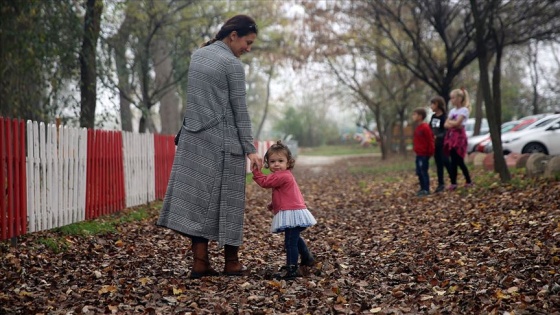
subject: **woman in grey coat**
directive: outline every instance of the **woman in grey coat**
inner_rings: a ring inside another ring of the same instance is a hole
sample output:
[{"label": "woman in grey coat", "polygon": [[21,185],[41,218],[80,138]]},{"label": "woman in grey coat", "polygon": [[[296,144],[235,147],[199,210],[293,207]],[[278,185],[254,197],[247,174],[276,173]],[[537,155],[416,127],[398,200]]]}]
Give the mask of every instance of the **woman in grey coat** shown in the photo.
[{"label": "woman in grey coat", "polygon": [[225,260],[224,275],[246,275],[246,269],[238,260],[238,250],[243,238],[245,198],[246,159],[261,168],[262,162],[253,143],[251,124],[246,105],[246,91],[244,67],[238,57],[251,50],[251,46],[256,39],[258,30],[254,20],[247,15],[237,15],[226,21],[215,37],[193,53],[189,67],[186,110],[163,206],[157,224],[174,230],[191,238],[192,242],[193,262],[190,278],[219,275],[211,266],[208,255],[208,240],[217,241],[219,247],[224,246]]}]

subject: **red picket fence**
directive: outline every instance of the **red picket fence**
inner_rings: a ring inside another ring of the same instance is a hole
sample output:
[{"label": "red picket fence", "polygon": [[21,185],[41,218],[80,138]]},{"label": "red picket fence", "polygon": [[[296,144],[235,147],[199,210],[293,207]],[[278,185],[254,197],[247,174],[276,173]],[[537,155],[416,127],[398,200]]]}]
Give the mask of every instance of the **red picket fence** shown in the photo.
[{"label": "red picket fence", "polygon": [[92,219],[104,215],[116,212],[125,208],[124,171],[123,167],[122,138],[121,132],[116,131],[94,130],[88,130],[87,166],[86,199],[86,219]]},{"label": "red picket fence", "polygon": [[26,167],[25,142],[25,126],[24,121],[20,120],[4,118],[0,117],[0,192],[0,239],[3,240],[21,235],[27,233],[27,220]]},{"label": "red picket fence", "polygon": [[176,150],[174,142],[174,136],[156,134],[154,136],[155,170],[155,193],[157,199],[164,199],[166,191]]}]

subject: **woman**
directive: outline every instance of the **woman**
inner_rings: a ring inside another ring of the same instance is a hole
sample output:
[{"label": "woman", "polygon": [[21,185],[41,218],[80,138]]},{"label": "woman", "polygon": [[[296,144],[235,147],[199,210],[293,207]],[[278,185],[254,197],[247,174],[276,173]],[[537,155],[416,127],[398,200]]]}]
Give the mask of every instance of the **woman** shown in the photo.
[{"label": "woman", "polygon": [[244,67],[238,58],[243,54],[250,51],[258,32],[257,26],[251,17],[244,15],[237,15],[226,21],[215,37],[193,53],[188,71],[187,103],[186,110],[163,206],[157,224],[174,230],[191,238],[192,243],[193,261],[190,278],[219,275],[211,266],[208,255],[208,240],[217,241],[219,246],[224,246],[225,258],[224,275],[245,275],[248,270],[238,261],[238,248],[242,244],[245,201],[245,181],[246,159],[248,157],[252,165],[262,168],[262,160],[258,155],[253,143],[251,124],[247,109]]}]

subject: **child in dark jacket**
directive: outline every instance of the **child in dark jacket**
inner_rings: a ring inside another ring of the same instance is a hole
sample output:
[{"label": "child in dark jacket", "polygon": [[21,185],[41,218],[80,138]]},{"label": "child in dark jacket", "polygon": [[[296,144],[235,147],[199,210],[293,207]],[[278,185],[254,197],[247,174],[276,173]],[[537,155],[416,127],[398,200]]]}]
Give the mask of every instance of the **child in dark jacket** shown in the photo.
[{"label": "child in dark jacket", "polygon": [[418,176],[420,185],[420,189],[417,194],[417,196],[424,196],[429,195],[430,191],[429,186],[429,159],[435,152],[434,136],[430,126],[424,121],[427,115],[426,110],[422,108],[418,108],[413,111],[412,118],[413,122],[419,124],[415,129],[413,137],[413,148],[416,155],[416,172]]}]

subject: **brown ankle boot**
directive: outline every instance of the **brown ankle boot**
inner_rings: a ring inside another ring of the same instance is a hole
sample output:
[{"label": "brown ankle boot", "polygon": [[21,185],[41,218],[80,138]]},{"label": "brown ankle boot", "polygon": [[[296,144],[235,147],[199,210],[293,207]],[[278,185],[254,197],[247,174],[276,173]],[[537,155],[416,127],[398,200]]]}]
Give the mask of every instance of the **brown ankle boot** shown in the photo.
[{"label": "brown ankle boot", "polygon": [[207,276],[216,276],[220,274],[212,268],[209,261],[208,252],[208,243],[202,242],[198,242],[196,243],[192,243],[193,261],[190,277],[192,279],[196,279]]},{"label": "brown ankle boot", "polygon": [[248,269],[239,262],[238,254],[239,248],[238,246],[225,245],[224,254],[225,252],[225,261],[224,274],[228,276],[248,276],[250,272]]}]

